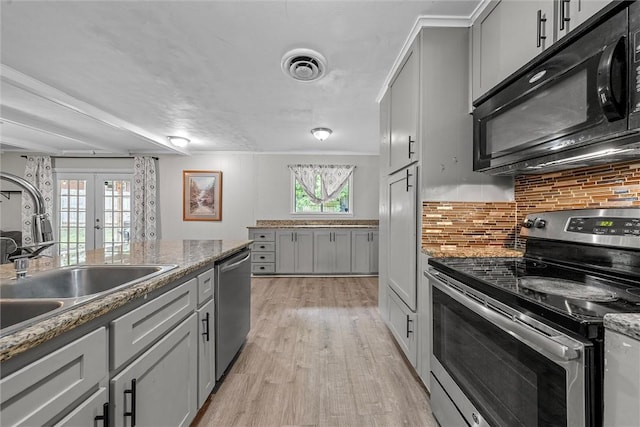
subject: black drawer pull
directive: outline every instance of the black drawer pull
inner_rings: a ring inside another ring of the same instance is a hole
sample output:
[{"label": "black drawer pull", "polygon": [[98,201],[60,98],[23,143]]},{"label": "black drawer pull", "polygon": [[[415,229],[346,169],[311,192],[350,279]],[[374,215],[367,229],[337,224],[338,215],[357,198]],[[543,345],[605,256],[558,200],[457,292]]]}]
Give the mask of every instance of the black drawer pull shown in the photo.
[{"label": "black drawer pull", "polygon": [[125,394],[131,394],[131,411],[125,411],[124,414],[125,417],[129,416],[131,419],[131,427],[135,427],[136,423],[136,379],[131,379],[131,388],[123,390]]},{"label": "black drawer pull", "polygon": [[102,415],[98,415],[94,417],[94,421],[103,421],[103,426],[108,427],[109,427],[110,424],[109,419],[109,403],[104,403],[103,406],[103,411]]}]

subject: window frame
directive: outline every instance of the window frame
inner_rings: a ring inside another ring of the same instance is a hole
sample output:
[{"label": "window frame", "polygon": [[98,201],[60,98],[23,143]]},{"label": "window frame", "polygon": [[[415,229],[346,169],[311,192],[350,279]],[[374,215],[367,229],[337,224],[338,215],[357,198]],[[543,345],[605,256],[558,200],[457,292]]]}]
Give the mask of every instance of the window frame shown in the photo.
[{"label": "window frame", "polygon": [[352,172],[348,179],[349,193],[349,212],[325,212],[321,211],[317,212],[296,212],[296,179],[294,171],[290,171],[291,180],[290,188],[291,200],[291,204],[290,211],[291,215],[310,216],[338,216],[342,217],[349,216],[351,217],[354,216],[353,194],[354,190],[353,185],[353,174]]}]

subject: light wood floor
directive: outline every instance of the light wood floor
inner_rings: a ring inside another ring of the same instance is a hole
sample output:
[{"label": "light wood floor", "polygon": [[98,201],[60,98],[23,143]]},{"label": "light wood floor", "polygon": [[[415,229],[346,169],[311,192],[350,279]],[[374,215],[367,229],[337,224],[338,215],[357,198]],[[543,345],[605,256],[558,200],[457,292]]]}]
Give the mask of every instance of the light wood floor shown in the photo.
[{"label": "light wood floor", "polygon": [[358,277],[354,278],[253,278],[252,283],[252,326],[246,345],[219,388],[194,422],[194,426],[385,426],[437,426],[430,409],[426,391],[409,369],[396,346],[377,309],[377,277]]}]

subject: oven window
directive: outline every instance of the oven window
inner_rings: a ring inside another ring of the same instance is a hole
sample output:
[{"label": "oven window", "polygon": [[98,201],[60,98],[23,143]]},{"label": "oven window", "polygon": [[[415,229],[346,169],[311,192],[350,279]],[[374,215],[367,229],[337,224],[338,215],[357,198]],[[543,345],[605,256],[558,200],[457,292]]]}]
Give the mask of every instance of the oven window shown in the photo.
[{"label": "oven window", "polygon": [[524,148],[531,142],[535,141],[544,142],[543,138],[548,139],[550,135],[560,136],[569,129],[587,122],[588,114],[587,91],[587,68],[557,82],[534,96],[486,121],[486,154],[492,157],[496,157],[501,153],[505,153]]},{"label": "oven window", "polygon": [[491,425],[514,426],[540,426],[545,425],[566,426],[567,418],[566,395],[566,373],[561,367],[466,308],[434,287],[433,291],[434,305],[434,355]]}]

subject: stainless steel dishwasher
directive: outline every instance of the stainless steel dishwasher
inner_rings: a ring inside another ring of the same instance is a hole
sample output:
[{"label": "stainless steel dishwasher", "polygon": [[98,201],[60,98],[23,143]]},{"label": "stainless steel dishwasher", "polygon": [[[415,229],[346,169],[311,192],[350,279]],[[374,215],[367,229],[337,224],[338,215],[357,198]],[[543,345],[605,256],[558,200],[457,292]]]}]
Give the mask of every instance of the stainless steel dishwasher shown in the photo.
[{"label": "stainless steel dishwasher", "polygon": [[215,303],[216,353],[216,379],[219,380],[225,372],[245,341],[250,328],[251,286],[251,264],[250,259],[251,251],[246,249],[216,265]]}]

